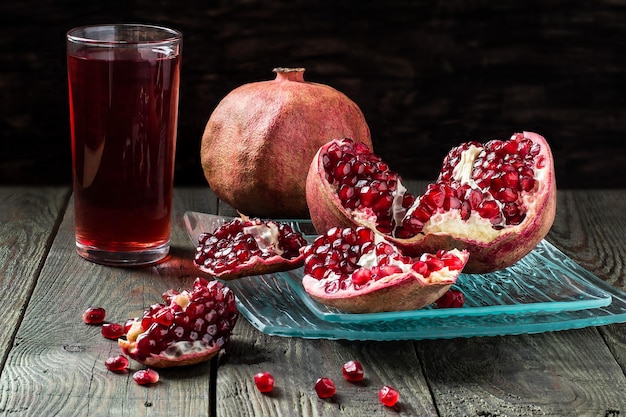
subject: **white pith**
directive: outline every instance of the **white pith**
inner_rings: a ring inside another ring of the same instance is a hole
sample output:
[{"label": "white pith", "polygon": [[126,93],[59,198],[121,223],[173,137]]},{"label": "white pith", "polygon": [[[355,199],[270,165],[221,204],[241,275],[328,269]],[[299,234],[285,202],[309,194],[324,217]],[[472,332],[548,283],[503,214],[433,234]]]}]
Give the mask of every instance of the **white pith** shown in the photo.
[{"label": "white pith", "polygon": [[266,224],[257,224],[250,226],[243,227],[243,232],[252,236],[255,240],[260,250],[266,254],[271,253],[275,253],[280,256],[285,252],[278,246],[279,236],[278,227],[273,223]]}]

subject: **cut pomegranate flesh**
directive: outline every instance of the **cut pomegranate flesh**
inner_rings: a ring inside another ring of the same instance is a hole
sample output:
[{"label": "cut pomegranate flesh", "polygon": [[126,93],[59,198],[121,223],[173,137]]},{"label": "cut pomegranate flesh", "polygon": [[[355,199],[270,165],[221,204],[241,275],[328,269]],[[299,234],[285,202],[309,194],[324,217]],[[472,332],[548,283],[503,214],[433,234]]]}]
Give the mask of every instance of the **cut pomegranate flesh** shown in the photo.
[{"label": "cut pomegranate flesh", "polygon": [[107,358],[105,361],[105,365],[108,370],[118,373],[123,372],[127,370],[129,366],[129,362],[128,358],[123,355],[118,355],[118,356]]},{"label": "cut pomegranate flesh", "polygon": [[315,384],[314,388],[318,397],[321,399],[325,399],[333,397],[335,395],[336,389],[334,382],[329,378],[322,377],[318,379]]},{"label": "cut pomegranate flesh", "polygon": [[250,275],[256,275],[293,269],[302,265],[303,258],[299,250],[307,243],[303,236],[286,223],[262,220],[257,218],[251,219],[243,217],[235,219],[221,226],[212,233],[204,233],[200,235],[195,257],[194,264],[202,271],[224,280],[228,280]]},{"label": "cut pomegranate flesh", "polygon": [[391,386],[385,385],[379,390],[378,395],[379,401],[384,405],[388,407],[392,407],[396,405],[399,400],[399,392]]},{"label": "cut pomegranate flesh", "polygon": [[149,385],[156,384],[159,380],[159,373],[152,369],[146,369],[137,371],[133,374],[133,378],[137,384],[142,385]]},{"label": "cut pomegranate flesh", "polygon": [[267,393],[272,391],[274,387],[274,378],[272,374],[268,372],[261,372],[254,375],[254,381],[257,388],[261,393]]},{"label": "cut pomegranate flesh", "polygon": [[422,195],[416,196],[407,191],[397,173],[391,170],[381,157],[369,151],[366,146],[348,139],[334,140],[322,146],[311,165],[307,179],[307,195],[312,222],[320,234],[332,227],[367,226],[395,242],[408,254],[454,248],[467,249],[472,253],[465,272],[488,272],[509,266],[528,253],[547,233],[554,219],[556,200],[556,194],[552,154],[544,138],[532,132],[515,133],[508,141],[493,140],[486,143],[468,142],[453,148],[445,158],[437,181],[429,185]]},{"label": "cut pomegranate flesh", "polygon": [[87,324],[94,325],[100,324],[104,322],[106,314],[106,310],[101,307],[88,307],[84,312],[82,317],[84,322]]},{"label": "cut pomegranate flesh", "polygon": [[355,228],[332,228],[324,234],[319,236],[303,250],[305,258],[304,267],[303,287],[311,297],[324,304],[354,313],[405,310],[421,308],[435,301],[454,283],[468,259],[468,253],[454,249],[449,251],[441,250],[434,254],[426,253],[416,258],[412,258],[401,253],[396,246],[368,228],[362,226]]},{"label": "cut pomegranate flesh", "polygon": [[124,353],[141,363],[154,367],[163,367],[189,365],[208,360],[213,356],[227,343],[238,316],[234,293],[222,283],[216,280],[209,281],[203,278],[197,278],[194,282],[192,290],[179,292],[170,290],[163,295],[165,303],[154,304],[140,317],[135,319],[129,329],[125,339],[117,340]]},{"label": "cut pomegranate flesh", "polygon": [[359,382],[363,380],[364,376],[363,365],[358,361],[352,360],[345,363],[342,367],[342,373],[345,379],[351,382]]}]

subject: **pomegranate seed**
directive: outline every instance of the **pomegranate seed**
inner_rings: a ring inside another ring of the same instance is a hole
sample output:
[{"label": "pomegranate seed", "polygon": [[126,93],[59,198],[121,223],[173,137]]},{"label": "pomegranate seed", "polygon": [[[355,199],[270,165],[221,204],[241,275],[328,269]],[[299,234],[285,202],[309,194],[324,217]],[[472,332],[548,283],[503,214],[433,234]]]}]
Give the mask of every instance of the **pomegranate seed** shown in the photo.
[{"label": "pomegranate seed", "polygon": [[361,268],[352,273],[352,282],[356,285],[363,285],[369,281],[372,277],[372,272],[369,270],[365,268]]},{"label": "pomegranate seed", "polygon": [[115,357],[111,357],[105,360],[105,365],[107,369],[113,372],[119,373],[123,372],[127,370],[129,365],[129,361],[127,357],[123,355],[119,355]]},{"label": "pomegranate seed", "polygon": [[330,378],[319,378],[316,382],[314,388],[318,397],[321,399],[331,398],[336,392],[336,388],[333,382]]},{"label": "pomegranate seed", "polygon": [[116,323],[105,323],[101,328],[101,333],[105,338],[114,340],[122,337],[125,333],[125,329],[123,325]]},{"label": "pomegranate seed", "polygon": [[379,401],[387,407],[391,407],[395,406],[399,399],[399,394],[397,390],[390,386],[385,385],[379,390],[378,395]]},{"label": "pomegranate seed", "polygon": [[85,310],[82,317],[84,322],[92,325],[99,324],[103,323],[105,318],[106,312],[104,308],[98,307],[90,307]]},{"label": "pomegranate seed", "polygon": [[441,297],[436,301],[437,308],[458,308],[463,307],[465,300],[465,296],[460,290],[450,289]]},{"label": "pomegranate seed", "polygon": [[152,369],[146,369],[137,371],[133,375],[133,379],[140,385],[149,385],[157,383],[159,380],[159,376],[158,372]]},{"label": "pomegranate seed", "polygon": [[257,388],[261,393],[267,393],[272,391],[274,386],[274,378],[272,374],[268,372],[261,372],[254,375],[254,381]]},{"label": "pomegranate seed", "polygon": [[362,381],[364,377],[364,373],[362,365],[359,361],[352,360],[345,363],[342,368],[342,373],[345,379],[352,382],[357,382]]}]

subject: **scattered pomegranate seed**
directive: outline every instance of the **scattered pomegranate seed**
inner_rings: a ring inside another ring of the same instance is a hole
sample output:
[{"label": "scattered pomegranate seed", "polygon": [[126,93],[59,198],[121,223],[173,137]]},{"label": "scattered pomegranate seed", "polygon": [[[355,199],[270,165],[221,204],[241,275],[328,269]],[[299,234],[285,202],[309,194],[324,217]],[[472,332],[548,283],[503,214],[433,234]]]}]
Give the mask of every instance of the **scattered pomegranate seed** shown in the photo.
[{"label": "scattered pomegranate seed", "polygon": [[261,393],[268,393],[272,391],[274,386],[274,378],[272,374],[268,372],[261,372],[254,375],[254,381],[256,386]]},{"label": "scattered pomegranate seed", "polygon": [[436,301],[436,306],[439,308],[458,308],[463,307],[465,300],[465,296],[461,291],[452,289],[449,290],[441,297]]},{"label": "scattered pomegranate seed", "polygon": [[379,390],[378,395],[379,401],[383,404],[388,407],[393,407],[398,402],[399,398],[399,394],[397,390],[392,387],[385,385]]},{"label": "scattered pomegranate seed", "polygon": [[115,340],[121,337],[125,334],[125,329],[123,325],[116,323],[104,323],[101,328],[101,333],[105,338]]},{"label": "scattered pomegranate seed", "polygon": [[345,379],[351,382],[358,382],[363,380],[364,374],[362,365],[359,361],[352,360],[345,363],[342,368],[342,373]]},{"label": "scattered pomegranate seed", "polygon": [[336,388],[333,382],[330,378],[319,378],[316,382],[314,388],[318,397],[321,399],[325,399],[330,398],[335,394]]},{"label": "scattered pomegranate seed", "polygon": [[159,380],[159,375],[157,371],[147,368],[149,369],[139,370],[133,374],[133,379],[140,385],[148,385],[157,383]]},{"label": "scattered pomegranate seed", "polygon": [[82,317],[84,322],[87,324],[93,325],[100,324],[104,321],[106,313],[105,309],[100,307],[88,307],[84,312]]},{"label": "scattered pomegranate seed", "polygon": [[127,370],[129,365],[129,359],[123,355],[117,355],[119,356],[109,358],[105,360],[105,365],[108,370],[118,373],[123,372]]}]

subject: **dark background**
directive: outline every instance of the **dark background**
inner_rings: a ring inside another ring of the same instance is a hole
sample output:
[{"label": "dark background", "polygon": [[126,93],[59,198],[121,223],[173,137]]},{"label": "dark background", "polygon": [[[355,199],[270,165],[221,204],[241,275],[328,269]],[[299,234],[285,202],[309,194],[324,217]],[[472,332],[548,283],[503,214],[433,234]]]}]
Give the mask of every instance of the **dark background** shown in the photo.
[{"label": "dark background", "polygon": [[0,71],[0,184],[69,184],[71,178],[65,56],[65,31],[75,26],[96,23],[127,22],[157,23],[174,27],[184,32],[183,61],[176,177],[177,185],[205,185],[199,161],[199,145],[205,122],[221,98],[240,84],[275,78],[271,70],[278,66],[306,66],[305,80],[328,84],[347,94],[361,107],[370,126],[375,148],[405,178],[434,179],[446,150],[462,141],[509,137],[514,131],[529,130],[545,135],[554,152],[558,186],[563,188],[626,187],[624,141],[626,122],[626,0],[574,1],[557,0],[527,1],[441,0],[343,1],[284,0],[267,2],[248,0],[199,1],[117,0],[108,1],[26,0],[0,4],[0,45],[2,56]]}]

